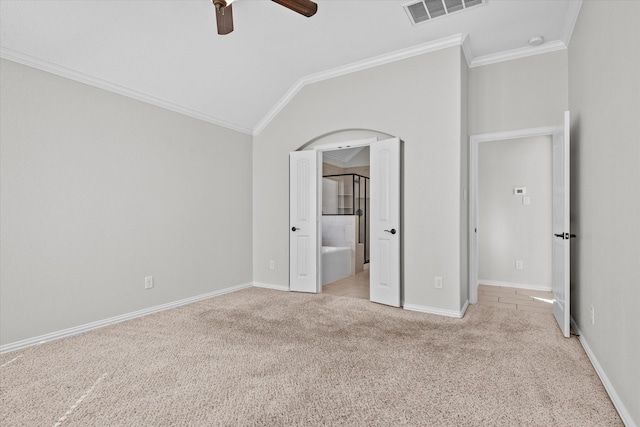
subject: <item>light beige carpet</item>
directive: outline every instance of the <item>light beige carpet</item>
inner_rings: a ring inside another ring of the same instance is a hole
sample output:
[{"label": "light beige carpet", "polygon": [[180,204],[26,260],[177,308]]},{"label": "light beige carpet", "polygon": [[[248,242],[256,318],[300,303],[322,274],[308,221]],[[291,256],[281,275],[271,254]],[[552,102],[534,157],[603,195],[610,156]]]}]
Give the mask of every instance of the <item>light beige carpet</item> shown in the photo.
[{"label": "light beige carpet", "polygon": [[326,295],[310,295],[251,288],[68,338],[0,355],[0,424],[4,426],[276,426],[280,425],[433,426],[612,426],[623,425],[577,339],[562,337],[551,315],[472,305],[463,319],[454,319],[390,308],[362,300]]}]

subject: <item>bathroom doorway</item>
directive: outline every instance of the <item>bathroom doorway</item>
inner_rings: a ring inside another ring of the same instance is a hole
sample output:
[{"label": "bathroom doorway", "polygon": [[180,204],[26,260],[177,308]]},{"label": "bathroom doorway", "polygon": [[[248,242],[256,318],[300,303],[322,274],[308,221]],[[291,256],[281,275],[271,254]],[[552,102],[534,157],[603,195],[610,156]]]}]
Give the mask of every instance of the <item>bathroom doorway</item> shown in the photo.
[{"label": "bathroom doorway", "polygon": [[369,272],[370,250],[370,195],[371,191],[370,172],[370,152],[369,145],[328,151],[324,151],[322,164],[321,219],[321,247],[322,293],[365,299],[370,297],[370,277]]},{"label": "bathroom doorway", "polygon": [[370,213],[367,217],[369,232],[367,236],[370,246],[369,255],[369,301],[397,307],[401,307],[402,287],[401,249],[402,245],[401,202],[401,158],[402,142],[396,137],[380,140],[375,137],[358,141],[322,144],[311,149],[302,149],[290,153],[290,191],[289,195],[290,215],[290,234],[289,287],[290,291],[318,293],[322,292],[322,170],[323,156],[325,152],[365,146],[369,146],[370,168]]}]

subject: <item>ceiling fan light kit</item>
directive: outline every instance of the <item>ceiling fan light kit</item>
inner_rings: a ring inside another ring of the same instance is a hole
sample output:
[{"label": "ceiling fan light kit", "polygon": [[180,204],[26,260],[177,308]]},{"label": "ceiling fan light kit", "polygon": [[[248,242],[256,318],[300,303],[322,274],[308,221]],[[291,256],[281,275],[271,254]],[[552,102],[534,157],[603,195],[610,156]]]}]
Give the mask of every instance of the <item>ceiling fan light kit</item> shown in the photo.
[{"label": "ceiling fan light kit", "polygon": [[[233,24],[232,3],[236,0],[211,0],[216,10],[216,18],[218,33],[220,35],[226,35],[233,31]],[[313,16],[317,11],[317,4],[310,0],[271,0],[295,12],[307,17]]]}]

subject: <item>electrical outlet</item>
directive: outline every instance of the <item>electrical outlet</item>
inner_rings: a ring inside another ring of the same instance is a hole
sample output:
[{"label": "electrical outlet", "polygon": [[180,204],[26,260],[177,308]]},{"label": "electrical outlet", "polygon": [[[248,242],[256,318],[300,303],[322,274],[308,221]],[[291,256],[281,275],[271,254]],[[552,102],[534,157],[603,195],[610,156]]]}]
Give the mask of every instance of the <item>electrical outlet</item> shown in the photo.
[{"label": "electrical outlet", "polygon": [[144,287],[145,289],[149,289],[153,288],[153,276],[146,276],[145,279],[145,283]]},{"label": "electrical outlet", "polygon": [[271,270],[275,270],[275,262],[274,260],[270,260],[269,263],[269,269]]},{"label": "electrical outlet", "polygon": [[434,287],[438,289],[442,289],[443,287],[443,278],[441,277],[435,277],[434,283]]},{"label": "electrical outlet", "polygon": [[523,268],[523,261],[521,260],[516,260],[515,263],[515,268],[519,270],[522,270]]},{"label": "electrical outlet", "polygon": [[594,323],[595,325],[595,313],[594,306],[590,306],[590,318],[592,326]]}]

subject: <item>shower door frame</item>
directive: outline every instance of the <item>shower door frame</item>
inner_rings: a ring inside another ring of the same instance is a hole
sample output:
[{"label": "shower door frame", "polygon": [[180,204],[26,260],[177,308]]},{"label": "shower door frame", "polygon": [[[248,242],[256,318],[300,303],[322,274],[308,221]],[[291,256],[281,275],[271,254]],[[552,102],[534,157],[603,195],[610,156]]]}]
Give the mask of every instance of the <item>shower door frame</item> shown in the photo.
[{"label": "shower door frame", "polygon": [[[369,219],[368,216],[368,204],[367,199],[370,177],[355,173],[346,173],[342,174],[337,174],[325,175],[321,174],[322,179],[327,178],[341,177],[348,176],[352,176],[352,213],[350,215],[362,217],[356,213],[360,209],[356,210],[356,200],[363,200],[364,206],[363,212],[364,220],[364,230],[363,234],[364,238],[364,242],[357,242],[364,244],[363,255],[365,264],[369,263],[368,249],[369,237],[367,231],[366,232]],[[364,193],[360,193],[361,189],[360,181],[358,181],[358,197],[356,198],[355,195],[356,183],[355,178],[364,179]],[[325,216],[323,215],[332,216],[348,215],[350,214],[338,213],[331,213],[325,214],[322,210],[322,205],[319,205],[320,209],[320,216]],[[361,208],[359,201],[358,202],[358,207]],[[357,238],[360,239],[360,232]],[[322,199],[317,202],[322,203]],[[364,194],[364,198],[360,196]],[[359,222],[359,227],[362,227]]]}]

